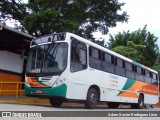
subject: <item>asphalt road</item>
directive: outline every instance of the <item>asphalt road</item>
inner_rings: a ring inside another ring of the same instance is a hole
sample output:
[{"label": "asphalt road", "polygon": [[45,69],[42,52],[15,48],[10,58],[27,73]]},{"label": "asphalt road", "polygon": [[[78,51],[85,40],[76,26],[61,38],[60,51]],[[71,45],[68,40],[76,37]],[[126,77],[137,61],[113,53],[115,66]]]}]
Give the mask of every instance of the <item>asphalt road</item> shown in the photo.
[{"label": "asphalt road", "polygon": [[[121,120],[135,120],[140,119],[140,120],[144,119],[146,120],[155,119],[159,120],[159,117],[151,116],[153,117],[132,117],[128,116],[127,118],[127,115],[129,115],[124,112],[131,112],[142,113],[145,115],[144,113],[147,111],[151,112],[151,113],[155,111],[160,111],[160,108],[151,108],[149,107],[144,109],[138,110],[140,109],[132,109],[127,106],[123,106],[117,109],[111,109],[106,106],[102,105],[103,106],[99,106],[95,109],[85,109],[83,105],[83,104],[69,106],[65,105],[61,106],[63,107],[57,108],[53,107],[49,105],[29,105],[11,104],[4,104],[0,103],[0,116],[2,116],[2,112],[13,112],[11,114],[15,117],[5,117],[5,115],[6,113],[0,119],[1,120],[3,119],[6,120],[14,119],[15,120],[19,119],[28,120],[28,119],[33,120],[33,117],[32,112],[34,112],[35,116],[34,120],[45,120],[43,119],[51,120],[55,119],[62,120],[70,120],[74,119],[79,120],[109,120],[107,119],[116,120],[114,119]],[[113,114],[113,116],[115,112],[117,114],[118,111],[118,115],[122,113],[125,113],[126,116],[124,117],[116,116],[114,117],[115,116],[108,117],[110,116],[106,116],[100,117],[102,116],[97,117],[99,115],[100,115],[99,113]],[[45,115],[49,114],[53,116],[53,114],[62,114],[62,116],[63,117],[58,117],[61,116],[61,115],[54,117],[42,117]],[[82,113],[83,113],[85,112],[84,116],[72,117]],[[24,113],[30,116],[28,117],[27,117],[22,113],[26,112],[28,113]],[[17,113],[19,113],[15,115],[15,111]],[[67,116],[63,116],[67,114],[69,115]],[[45,111],[45,113],[43,112],[41,111]],[[20,112],[20,117],[18,114],[19,114]],[[90,117],[90,113],[92,114]],[[96,116],[95,118],[94,115]],[[30,113],[31,111],[31,115]],[[14,111],[14,114],[13,113]]]},{"label": "asphalt road", "polygon": [[83,104],[72,104],[70,105],[66,104],[61,107],[58,108],[50,106],[51,105],[29,105],[13,104],[6,104],[0,103],[0,111],[160,111],[160,108],[152,108],[148,107],[143,109],[131,109],[130,106],[126,105],[125,107],[125,105],[121,106],[120,104],[120,107],[116,109],[111,109],[104,105],[100,105],[95,109],[85,109]]}]

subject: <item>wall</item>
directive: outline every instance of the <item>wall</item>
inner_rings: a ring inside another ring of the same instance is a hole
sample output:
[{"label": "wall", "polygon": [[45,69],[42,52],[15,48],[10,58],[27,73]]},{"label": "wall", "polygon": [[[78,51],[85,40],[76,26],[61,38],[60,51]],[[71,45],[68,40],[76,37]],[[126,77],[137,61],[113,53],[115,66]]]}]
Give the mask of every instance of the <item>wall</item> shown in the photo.
[{"label": "wall", "polygon": [[[20,82],[21,80],[21,76],[23,69],[23,63],[24,59],[21,56],[21,55],[13,53],[6,51],[0,51],[0,82]],[[1,85],[0,83],[1,90],[15,90],[16,88],[16,84],[3,84]],[[13,91],[9,92],[5,92],[1,91],[0,95],[13,95],[16,93]]]}]

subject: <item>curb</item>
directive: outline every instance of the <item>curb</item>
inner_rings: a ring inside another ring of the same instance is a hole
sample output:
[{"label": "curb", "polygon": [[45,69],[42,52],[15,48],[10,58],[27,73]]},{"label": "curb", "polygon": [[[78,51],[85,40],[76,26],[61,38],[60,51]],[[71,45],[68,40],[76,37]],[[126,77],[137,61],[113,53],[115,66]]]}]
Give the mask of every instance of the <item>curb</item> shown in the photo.
[{"label": "curb", "polygon": [[38,99],[34,98],[36,99],[21,99],[7,100],[0,100],[0,103],[4,103],[8,104],[6,103],[13,104],[25,104],[29,105],[27,104],[34,105],[50,105],[49,100],[47,99]]},{"label": "curb", "polygon": [[[33,98],[31,99],[21,99],[7,100],[0,100],[0,103],[9,104],[14,104],[29,105],[34,105],[47,106],[51,106],[50,101],[49,103],[49,99],[43,99]],[[84,107],[84,105],[83,104],[75,103],[66,103],[68,102],[62,104],[63,107]]]}]

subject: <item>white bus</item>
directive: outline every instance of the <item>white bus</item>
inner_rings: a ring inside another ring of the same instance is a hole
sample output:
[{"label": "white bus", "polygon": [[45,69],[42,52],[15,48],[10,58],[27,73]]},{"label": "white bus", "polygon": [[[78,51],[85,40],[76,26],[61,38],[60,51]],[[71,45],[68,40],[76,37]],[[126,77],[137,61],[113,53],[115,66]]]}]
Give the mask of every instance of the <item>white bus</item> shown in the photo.
[{"label": "white bus", "polygon": [[45,97],[49,98],[51,105],[56,107],[61,106],[63,102],[72,100],[84,102],[86,108],[95,108],[99,102],[107,102],[108,107],[113,108],[117,108],[121,103],[125,103],[130,104],[135,108],[143,108],[146,104],[153,105],[159,102],[159,86],[158,73],[151,69],[134,61],[114,52],[85,39],[71,33],[57,33],[40,37],[32,41],[30,47],[30,51],[29,55],[26,75],[25,92],[26,96],[39,97]]}]

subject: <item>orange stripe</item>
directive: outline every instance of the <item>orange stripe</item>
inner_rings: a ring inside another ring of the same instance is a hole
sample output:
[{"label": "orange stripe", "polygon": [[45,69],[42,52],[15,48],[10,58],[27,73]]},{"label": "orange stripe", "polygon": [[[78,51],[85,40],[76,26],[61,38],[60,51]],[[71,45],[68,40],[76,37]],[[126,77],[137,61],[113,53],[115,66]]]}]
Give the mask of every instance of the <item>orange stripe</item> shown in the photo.
[{"label": "orange stripe", "polygon": [[117,96],[125,97],[138,98],[138,95],[135,93],[125,91],[125,92]]},{"label": "orange stripe", "polygon": [[142,65],[141,67],[147,70],[150,69],[146,66]]},{"label": "orange stripe", "polygon": [[42,87],[40,88],[48,87],[44,85],[39,83],[35,80],[34,81],[34,77],[28,77],[28,82],[31,87]]},{"label": "orange stripe", "polygon": [[[143,82],[137,81],[132,85],[134,86],[131,86],[128,90],[124,92],[117,96],[127,97],[138,98],[138,94],[135,93],[137,92],[141,93],[142,92],[143,93],[155,95],[158,95],[158,87],[156,87],[156,86],[145,83]],[[131,92],[126,92],[129,91]]]}]

